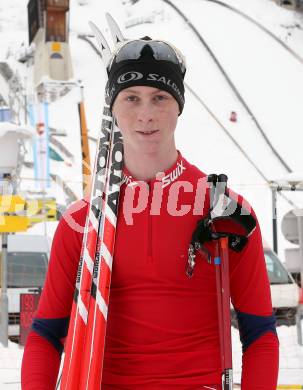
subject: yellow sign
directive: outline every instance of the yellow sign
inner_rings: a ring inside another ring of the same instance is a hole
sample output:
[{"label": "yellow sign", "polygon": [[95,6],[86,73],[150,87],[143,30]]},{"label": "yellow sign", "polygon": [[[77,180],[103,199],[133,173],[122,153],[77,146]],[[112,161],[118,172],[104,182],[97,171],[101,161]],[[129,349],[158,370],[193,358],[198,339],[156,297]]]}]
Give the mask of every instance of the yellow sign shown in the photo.
[{"label": "yellow sign", "polygon": [[26,231],[28,227],[29,223],[29,219],[27,217],[11,216],[0,216],[0,233],[11,233],[15,232]]},{"label": "yellow sign", "polygon": [[28,216],[30,225],[46,220],[47,221],[56,221],[57,219],[57,210],[56,203],[55,199],[40,199],[38,200],[27,200],[26,205],[26,215]]},{"label": "yellow sign", "polygon": [[52,42],[51,48],[53,52],[60,52],[61,50],[61,43],[59,42]]},{"label": "yellow sign", "polygon": [[[56,200],[52,198],[38,199],[32,199],[26,200],[18,195],[2,195],[0,198],[0,232],[9,232],[22,231],[34,224],[44,221],[57,221],[57,209]],[[20,214],[18,215],[4,215],[5,213],[12,214]]]},{"label": "yellow sign", "polygon": [[19,212],[24,210],[25,203],[25,199],[22,198],[18,195],[4,195],[0,196],[0,213],[6,213]]}]

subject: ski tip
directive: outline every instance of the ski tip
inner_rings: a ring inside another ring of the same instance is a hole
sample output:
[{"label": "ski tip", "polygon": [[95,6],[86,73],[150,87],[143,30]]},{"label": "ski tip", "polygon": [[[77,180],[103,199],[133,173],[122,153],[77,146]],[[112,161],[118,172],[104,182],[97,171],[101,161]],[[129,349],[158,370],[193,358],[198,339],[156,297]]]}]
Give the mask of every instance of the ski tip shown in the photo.
[{"label": "ski tip", "polygon": [[105,16],[107,20],[109,19],[113,20],[113,19],[112,15],[108,12],[107,13],[106,11]]},{"label": "ski tip", "polygon": [[106,12],[105,16],[111,33],[114,41],[115,45],[119,44],[122,42],[126,41],[126,38],[124,37],[122,32],[118,24],[111,14],[107,12]]},{"label": "ski tip", "polygon": [[111,57],[111,50],[104,36],[100,30],[96,25],[96,24],[91,21],[88,22],[88,23],[94,35],[101,50],[100,53],[103,62],[106,68],[108,65],[109,61]]},{"label": "ski tip", "polygon": [[106,19],[108,23],[112,23],[116,25],[118,25],[116,21],[113,17],[109,12],[106,12],[105,15]]},{"label": "ski tip", "polygon": [[91,21],[88,22],[88,23],[91,29],[95,36],[97,36],[100,31],[96,25],[96,24]]},{"label": "ski tip", "polygon": [[110,53],[110,48],[104,36],[100,30],[96,25],[96,24],[91,21],[88,22],[88,23],[91,29],[102,49],[102,51],[105,50],[109,53]]}]

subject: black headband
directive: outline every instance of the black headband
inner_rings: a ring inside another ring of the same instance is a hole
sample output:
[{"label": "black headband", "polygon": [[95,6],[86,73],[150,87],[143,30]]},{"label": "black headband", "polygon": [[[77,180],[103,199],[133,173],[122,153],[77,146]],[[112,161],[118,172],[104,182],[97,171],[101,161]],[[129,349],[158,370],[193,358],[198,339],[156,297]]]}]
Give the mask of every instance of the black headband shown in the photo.
[{"label": "black headband", "polygon": [[178,102],[180,113],[181,115],[184,105],[184,89],[183,76],[178,66],[167,61],[160,61],[156,60],[151,57],[145,59],[123,61],[111,67],[106,88],[107,102],[111,110],[118,93],[122,90],[134,86],[149,86],[163,90],[171,94],[176,100]]}]

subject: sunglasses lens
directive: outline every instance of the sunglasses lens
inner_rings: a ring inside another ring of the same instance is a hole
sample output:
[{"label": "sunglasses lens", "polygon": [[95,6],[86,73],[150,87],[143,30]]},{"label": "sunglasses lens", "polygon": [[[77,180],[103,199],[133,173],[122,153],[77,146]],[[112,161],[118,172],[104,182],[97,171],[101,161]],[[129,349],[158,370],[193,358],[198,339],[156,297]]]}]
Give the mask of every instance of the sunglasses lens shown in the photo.
[{"label": "sunglasses lens", "polygon": [[110,65],[110,68],[113,62],[117,63],[128,60],[137,60],[141,57],[143,49],[148,47],[152,54],[155,59],[161,61],[166,61],[170,62],[179,66],[183,75],[186,69],[185,64],[180,55],[178,55],[175,49],[171,47],[168,43],[160,41],[156,41],[134,40],[126,43],[119,48],[115,54],[112,61]]},{"label": "sunglasses lens", "polygon": [[127,43],[120,48],[117,53],[115,57],[115,62],[118,63],[127,60],[136,60],[140,58],[141,52],[143,48],[146,44],[147,43],[142,41],[136,40],[138,41],[132,41]]}]

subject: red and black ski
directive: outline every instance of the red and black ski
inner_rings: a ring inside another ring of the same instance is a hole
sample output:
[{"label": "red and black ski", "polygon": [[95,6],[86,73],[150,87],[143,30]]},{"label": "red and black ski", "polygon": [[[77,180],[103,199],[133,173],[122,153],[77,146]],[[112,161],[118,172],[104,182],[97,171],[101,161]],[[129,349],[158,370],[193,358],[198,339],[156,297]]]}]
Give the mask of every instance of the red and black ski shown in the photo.
[{"label": "red and black ski", "polygon": [[[105,103],[104,107],[101,128],[94,169],[92,176],[92,189],[86,221],[80,260],[78,269],[75,292],[68,333],[65,345],[65,355],[62,374],[61,389],[68,390],[78,390],[83,389],[100,390],[101,386],[105,336],[110,287],[112,264],[118,208],[118,204],[123,164],[123,150],[122,137],[119,129],[115,125],[109,108]],[[110,49],[102,34],[95,25],[90,24],[100,45],[100,54],[105,64],[107,64],[111,54]]]}]

